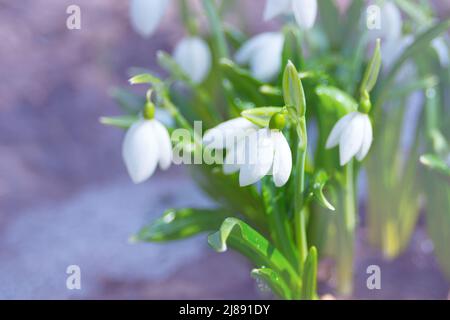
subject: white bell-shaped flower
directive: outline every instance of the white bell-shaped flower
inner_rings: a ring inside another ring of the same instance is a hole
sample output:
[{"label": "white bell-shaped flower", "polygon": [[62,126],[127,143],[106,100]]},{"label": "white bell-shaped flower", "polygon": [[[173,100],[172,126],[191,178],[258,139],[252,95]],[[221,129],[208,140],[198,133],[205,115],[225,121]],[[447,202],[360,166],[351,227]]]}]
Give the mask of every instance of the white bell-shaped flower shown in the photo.
[{"label": "white bell-shaped flower", "polygon": [[131,23],[135,31],[144,37],[148,37],[153,34],[157,27],[158,27],[168,8],[171,0],[131,0],[130,7],[130,13]]},{"label": "white bell-shaped flower", "polygon": [[361,161],[369,152],[373,139],[372,125],[368,115],[360,112],[353,112],[348,114],[339,120],[334,127],[331,132],[326,143],[326,148],[329,149],[339,145],[340,164],[342,166],[346,164],[355,156],[357,160]]},{"label": "white bell-shaped flower", "polygon": [[256,36],[247,41],[237,52],[234,59],[240,64],[249,64],[252,75],[257,79],[264,82],[268,82],[277,76],[280,71],[282,62],[282,55],[284,40],[283,33],[270,32],[266,33],[263,33]]},{"label": "white bell-shaped flower", "polygon": [[223,169],[225,174],[231,174],[239,171],[239,182],[240,186],[247,186],[255,183],[267,175],[273,175],[274,184],[278,187],[282,186],[288,181],[292,168],[292,154],[288,142],[280,130],[265,128],[260,128],[244,118],[238,118],[223,123],[205,133],[203,140],[207,147],[215,149],[227,149],[227,154],[225,160]]},{"label": "white bell-shaped flower", "polygon": [[313,27],[316,20],[318,11],[318,7],[317,0],[267,0],[265,9],[264,14],[264,20],[269,20],[281,14],[286,14],[293,13],[297,22],[299,26],[305,29],[309,29]]},{"label": "white bell-shaped flower", "polygon": [[128,130],[125,136],[122,148],[122,155],[129,174],[133,182],[137,184],[143,182],[152,176],[158,164],[162,170],[168,169],[172,161],[172,146],[168,131],[158,120],[154,119],[149,120],[145,119],[141,119],[132,125]]},{"label": "white bell-shaped flower", "polygon": [[175,60],[181,68],[191,79],[195,83],[201,83],[209,74],[211,67],[212,59],[210,50],[208,44],[202,39],[198,37],[187,37],[180,41],[177,45],[174,51],[173,56]]}]

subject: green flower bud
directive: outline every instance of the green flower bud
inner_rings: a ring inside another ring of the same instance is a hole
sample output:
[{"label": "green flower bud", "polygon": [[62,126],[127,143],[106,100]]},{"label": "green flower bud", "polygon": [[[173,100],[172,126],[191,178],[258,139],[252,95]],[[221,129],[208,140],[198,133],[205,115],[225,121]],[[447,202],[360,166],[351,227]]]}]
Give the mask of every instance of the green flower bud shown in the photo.
[{"label": "green flower bud", "polygon": [[269,123],[269,127],[270,129],[283,130],[286,124],[286,118],[284,114],[282,113],[275,113],[271,118]]},{"label": "green flower bud", "polygon": [[361,97],[360,106],[360,111],[366,114],[368,114],[370,111],[372,107],[370,96],[366,90]]},{"label": "green flower bud", "polygon": [[150,120],[154,118],[155,112],[155,106],[151,101],[147,101],[145,105],[143,113],[143,117],[148,120]]}]

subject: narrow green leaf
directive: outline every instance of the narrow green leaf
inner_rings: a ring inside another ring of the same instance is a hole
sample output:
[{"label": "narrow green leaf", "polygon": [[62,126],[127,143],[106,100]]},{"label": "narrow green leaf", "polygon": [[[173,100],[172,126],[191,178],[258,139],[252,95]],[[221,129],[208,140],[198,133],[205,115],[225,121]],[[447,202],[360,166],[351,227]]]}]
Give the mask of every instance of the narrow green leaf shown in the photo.
[{"label": "narrow green leaf", "polygon": [[256,105],[264,105],[265,101],[258,89],[263,86],[263,83],[256,79],[246,70],[238,66],[232,61],[224,58],[220,60],[220,66],[226,79],[231,83],[236,93],[243,99],[250,101]]},{"label": "narrow green leaf", "polygon": [[110,117],[102,117],[99,119],[100,123],[104,124],[105,125],[113,126],[124,129],[127,129],[140,118],[136,115],[122,115],[124,116]]},{"label": "narrow green leaf", "polygon": [[339,20],[340,14],[338,8],[333,0],[319,0],[318,4],[320,15],[320,22],[324,29],[328,39],[328,41],[333,47],[341,42],[341,29],[340,18]]},{"label": "narrow green leaf", "polygon": [[346,114],[358,110],[358,105],[354,98],[345,92],[335,87],[329,86],[318,86],[315,91],[322,103],[323,108],[324,108],[323,112],[330,113],[338,113],[339,118],[340,117]]},{"label": "narrow green leaf", "polygon": [[254,108],[245,110],[241,112],[241,116],[245,118],[255,124],[262,127],[268,127],[270,120],[274,114],[275,114],[279,112],[284,108],[278,107],[261,107],[257,108]]},{"label": "narrow green leaf", "polygon": [[163,51],[158,51],[157,54],[157,58],[159,65],[171,74],[171,76],[178,80],[184,81],[184,82],[188,83],[191,87],[195,87],[195,84],[191,81],[190,77],[186,74],[172,57],[172,56],[167,53]]},{"label": "narrow green leaf", "polygon": [[132,241],[147,242],[161,242],[182,239],[195,235],[202,232],[213,231],[220,227],[223,220],[231,215],[228,211],[221,209],[195,209],[187,208],[185,209],[170,209],[165,212],[162,217],[154,221],[140,230],[136,235],[132,237]]},{"label": "narrow green leaf", "polygon": [[129,80],[130,84],[151,84],[155,85],[157,84],[161,84],[161,80],[158,78],[148,73],[144,73],[146,74],[141,74],[134,76],[130,79]]},{"label": "narrow green leaf", "polygon": [[286,65],[283,77],[283,95],[287,106],[295,107],[298,112],[300,117],[304,116],[306,111],[306,102],[305,95],[301,81],[297,70],[290,60]]},{"label": "narrow green leaf", "polygon": [[405,49],[401,56],[397,59],[390,71],[383,82],[383,88],[389,88],[392,82],[403,65],[407,60],[411,58],[417,54],[420,54],[425,51],[433,39],[439,36],[450,28],[450,17],[432,26],[424,31],[416,37],[416,41],[413,42],[409,47]]},{"label": "narrow green leaf", "polygon": [[223,252],[227,250],[227,242],[232,247],[246,256],[259,267],[269,267],[282,277],[288,283],[292,285],[300,284],[300,280],[295,271],[283,254],[272,245],[269,241],[256,231],[245,223],[238,219],[234,218],[227,218],[222,224],[218,232],[212,234],[208,237],[208,241],[212,248],[219,252]]},{"label": "narrow green leaf", "polygon": [[323,170],[319,170],[315,175],[313,179],[311,189],[312,187],[312,193],[314,197],[318,202],[320,205],[332,211],[335,211],[335,207],[327,200],[323,193],[323,190],[326,184],[329,180],[329,177],[327,173]]},{"label": "narrow green leaf", "polygon": [[315,247],[311,247],[304,265],[304,269],[302,279],[302,298],[308,300],[312,300],[317,298],[317,269],[318,263],[317,250]]},{"label": "narrow green leaf", "polygon": [[381,67],[381,54],[380,39],[377,39],[376,44],[373,55],[366,69],[361,85],[360,93],[366,92],[369,94],[376,84]]},{"label": "narrow green leaf", "polygon": [[430,154],[425,154],[427,155],[422,155],[420,158],[420,162],[425,166],[432,170],[445,176],[450,177],[450,166],[436,155]]},{"label": "narrow green leaf", "polygon": [[113,88],[110,92],[110,96],[116,101],[124,112],[131,114],[135,114],[141,111],[145,103],[145,98],[134,93],[128,90],[121,88]]},{"label": "narrow green leaf", "polygon": [[259,269],[253,269],[251,273],[252,276],[265,282],[277,296],[287,300],[291,300],[292,296],[289,287],[283,279],[283,278],[270,268],[261,268]]},{"label": "narrow green leaf", "polygon": [[303,69],[304,63],[303,51],[301,43],[301,36],[300,31],[298,27],[293,25],[287,25],[283,30],[284,38],[284,42],[282,56],[282,65],[286,65],[290,61],[296,66],[301,69]]}]

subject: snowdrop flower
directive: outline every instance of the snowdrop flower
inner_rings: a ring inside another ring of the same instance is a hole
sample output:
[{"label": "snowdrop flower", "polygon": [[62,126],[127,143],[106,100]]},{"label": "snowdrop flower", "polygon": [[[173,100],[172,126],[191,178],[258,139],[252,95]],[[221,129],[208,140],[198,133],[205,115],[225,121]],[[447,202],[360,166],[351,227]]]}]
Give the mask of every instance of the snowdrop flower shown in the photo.
[{"label": "snowdrop flower", "polygon": [[250,66],[251,74],[257,79],[264,82],[267,82],[273,79],[280,72],[282,61],[282,55],[284,40],[283,33],[269,32],[260,34],[252,38],[245,43],[243,45],[236,53],[235,58],[238,64],[249,64]]},{"label": "snowdrop flower", "polygon": [[175,48],[173,55],[175,60],[184,72],[191,78],[194,83],[201,83],[209,73],[211,68],[211,52],[206,42],[202,39],[198,37],[187,37],[180,41]]},{"label": "snowdrop flower", "polygon": [[299,26],[305,29],[309,29],[313,27],[317,16],[318,9],[317,0],[267,0],[265,9],[264,14],[264,20],[269,20],[281,14],[287,14],[293,12],[296,20]]},{"label": "snowdrop flower", "polygon": [[330,134],[326,143],[326,148],[329,149],[339,145],[340,157],[340,162],[341,166],[346,164],[355,156],[360,161],[366,156],[370,149],[373,138],[372,126],[368,115],[360,112],[355,111],[346,115],[337,122]]},{"label": "snowdrop flower", "polygon": [[278,187],[282,186],[288,181],[292,168],[292,156],[289,144],[279,128],[274,127],[264,128],[260,128],[244,118],[238,118],[223,123],[217,127],[205,133],[204,140],[209,147],[217,149],[227,148],[227,154],[224,165],[224,174],[231,174],[239,171],[239,182],[240,186],[247,186],[255,183],[267,175],[273,175],[274,184]]},{"label": "snowdrop flower", "polygon": [[143,182],[152,176],[158,164],[162,170],[168,169],[172,161],[172,147],[170,138],[167,129],[157,120],[153,118],[154,108],[148,112],[144,112],[144,117],[132,125],[128,130],[125,136],[122,148],[122,155],[129,174],[133,182],[137,184]]},{"label": "snowdrop flower", "polygon": [[130,13],[131,23],[133,27],[137,33],[144,37],[148,37],[153,34],[156,29],[160,23],[168,8],[171,0],[131,0],[130,9]]}]

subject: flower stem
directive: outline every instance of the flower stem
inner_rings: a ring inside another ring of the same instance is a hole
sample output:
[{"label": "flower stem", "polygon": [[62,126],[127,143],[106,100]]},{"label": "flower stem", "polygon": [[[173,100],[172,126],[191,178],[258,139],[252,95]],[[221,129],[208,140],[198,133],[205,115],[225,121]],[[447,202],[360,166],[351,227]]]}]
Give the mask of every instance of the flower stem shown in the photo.
[{"label": "flower stem", "polygon": [[198,33],[198,29],[195,20],[192,15],[189,9],[189,7],[187,3],[187,0],[180,0],[180,11],[183,23],[186,29],[191,36],[195,35]]},{"label": "flower stem", "polygon": [[305,187],[304,183],[305,179],[305,169],[307,146],[307,139],[306,120],[304,116],[299,121],[298,132],[299,140],[298,144],[295,171],[295,209],[294,220],[295,236],[299,257],[299,273],[303,274],[303,265],[307,255],[307,251],[306,220],[304,206],[304,191]]},{"label": "flower stem", "polygon": [[353,263],[354,247],[354,239],[356,220],[356,206],[354,184],[354,177],[353,160],[351,160],[344,168],[345,173],[341,201],[341,206],[342,210],[340,215],[338,215],[337,232],[338,237],[337,276],[337,286],[340,293],[344,295],[350,295],[352,292]]}]

